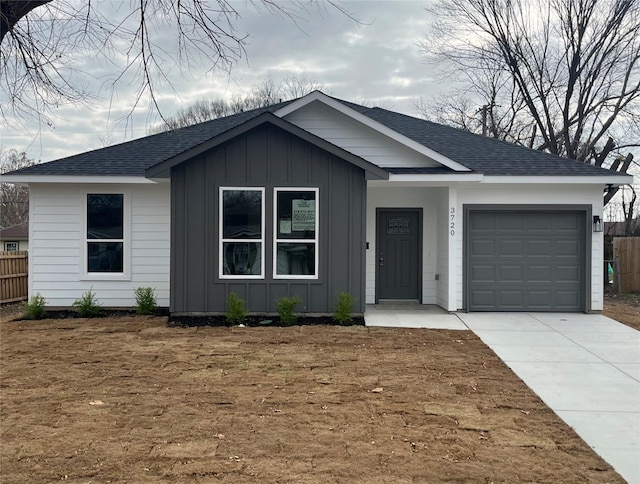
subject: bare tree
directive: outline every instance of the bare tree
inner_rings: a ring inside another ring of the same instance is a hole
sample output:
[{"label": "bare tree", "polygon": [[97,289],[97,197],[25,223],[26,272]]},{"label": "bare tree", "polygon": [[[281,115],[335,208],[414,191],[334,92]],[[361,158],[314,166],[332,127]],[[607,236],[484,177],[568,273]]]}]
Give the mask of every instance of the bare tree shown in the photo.
[{"label": "bare tree", "polygon": [[[0,177],[0,227],[3,228],[14,226],[28,221],[29,207],[29,192],[28,187],[11,183],[2,182]],[[8,150],[0,154],[0,173],[4,173],[37,164],[34,160],[29,159],[24,152],[20,153],[15,150]]]},{"label": "bare tree", "polygon": [[640,227],[637,227],[638,221],[638,216],[636,204],[637,200],[637,194],[634,187],[630,185],[629,190],[622,190],[622,195],[621,199],[622,203],[622,209],[624,216],[624,232],[625,236],[629,236],[640,235],[639,231]]},{"label": "bare tree", "polygon": [[[96,74],[79,69],[81,59],[90,58],[102,64],[112,75],[98,79],[110,87],[122,82],[135,82],[137,92],[132,102],[131,110],[147,97],[159,113],[156,95],[156,84],[168,81],[167,73],[171,66],[178,66],[182,71],[196,65],[200,69],[229,71],[234,64],[245,55],[245,43],[249,35],[234,28],[245,4],[228,0],[140,0],[131,3],[64,0],[1,0],[0,8],[0,79],[6,100],[0,106],[0,112],[5,120],[12,114],[23,120],[34,116],[50,123],[52,109],[62,104],[90,100],[96,95],[85,87]],[[313,9],[336,11],[355,20],[338,0],[295,0],[284,2],[273,0],[249,0],[250,7],[269,14],[289,19],[296,23]]]},{"label": "bare tree", "polygon": [[[455,124],[486,130],[487,134],[562,156],[626,172],[634,157],[619,155],[630,148],[640,146],[640,0],[439,0],[431,12],[437,20],[421,44],[422,54],[429,60],[446,61],[451,68],[448,75],[454,75],[464,86],[465,105],[458,102],[460,95],[447,97],[454,103],[445,102],[438,108],[441,113],[453,108]],[[470,110],[469,99],[480,99],[474,110]],[[486,120],[479,126],[469,121],[473,117]]]},{"label": "bare tree", "polygon": [[178,129],[187,126],[229,115],[233,113],[231,104],[222,99],[217,99],[211,100],[203,98],[197,100],[192,104],[179,110],[175,115],[165,117],[163,122],[157,124],[152,126],[148,129],[148,133],[151,134]]},{"label": "bare tree", "polygon": [[282,83],[281,90],[284,99],[295,99],[317,90],[324,90],[324,85],[318,82],[307,74],[303,73],[301,74],[292,74],[285,78]]},{"label": "bare tree", "polygon": [[269,77],[253,88],[249,94],[243,95],[235,94],[229,102],[222,99],[200,99],[191,105],[179,110],[174,116],[166,117],[163,122],[153,126],[148,130],[150,134],[171,130],[249,110],[264,107],[303,96],[313,91],[322,89],[323,85],[313,80],[306,75],[291,75],[279,83]]}]

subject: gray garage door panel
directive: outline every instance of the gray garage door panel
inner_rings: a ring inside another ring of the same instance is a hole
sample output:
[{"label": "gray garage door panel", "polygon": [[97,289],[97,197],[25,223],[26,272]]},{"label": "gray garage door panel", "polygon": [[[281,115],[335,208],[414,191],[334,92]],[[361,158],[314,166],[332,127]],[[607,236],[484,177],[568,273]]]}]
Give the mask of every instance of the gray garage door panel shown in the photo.
[{"label": "gray garage door panel", "polygon": [[468,220],[467,269],[468,284],[467,303],[469,311],[583,311],[585,243],[585,222],[584,212],[530,212],[470,211]]}]

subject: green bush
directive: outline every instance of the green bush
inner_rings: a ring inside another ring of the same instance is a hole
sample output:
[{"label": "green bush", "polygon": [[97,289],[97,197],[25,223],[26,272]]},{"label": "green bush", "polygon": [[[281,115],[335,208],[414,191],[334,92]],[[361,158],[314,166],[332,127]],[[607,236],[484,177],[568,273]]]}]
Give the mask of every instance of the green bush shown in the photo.
[{"label": "green bush", "polygon": [[96,298],[94,293],[90,290],[82,294],[81,298],[74,301],[73,307],[77,308],[78,312],[81,317],[95,317],[99,316],[102,310],[101,306]]},{"label": "green bush", "polygon": [[246,319],[247,313],[245,306],[245,302],[242,298],[238,297],[234,291],[229,294],[228,300],[226,318],[227,322],[234,324],[238,324],[242,323]]},{"label": "green bush", "polygon": [[290,297],[285,296],[277,300],[276,302],[278,314],[281,322],[288,325],[294,324],[296,321],[296,317],[294,311],[295,306],[301,302],[300,298],[298,296]]},{"label": "green bush", "polygon": [[152,315],[157,307],[157,303],[155,295],[155,290],[150,287],[137,287],[134,292],[136,301],[136,313],[140,315]]},{"label": "green bush", "polygon": [[352,319],[351,315],[354,299],[352,295],[346,292],[341,292],[338,296],[338,300],[336,304],[334,313],[333,320],[339,324],[344,325],[351,323]]},{"label": "green bush", "polygon": [[38,293],[37,293],[30,298],[28,302],[23,302],[24,308],[24,317],[27,319],[43,319],[46,313],[45,306],[45,298]]}]

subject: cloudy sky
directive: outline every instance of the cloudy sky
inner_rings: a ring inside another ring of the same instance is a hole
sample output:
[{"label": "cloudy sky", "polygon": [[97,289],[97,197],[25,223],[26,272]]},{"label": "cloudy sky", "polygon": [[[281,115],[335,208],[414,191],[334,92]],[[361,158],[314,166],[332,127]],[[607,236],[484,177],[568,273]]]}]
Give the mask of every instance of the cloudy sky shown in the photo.
[{"label": "cloudy sky", "polygon": [[[364,101],[415,116],[414,100],[421,96],[428,99],[447,88],[430,66],[421,59],[417,43],[426,31],[430,20],[425,8],[431,2],[402,0],[388,1],[355,0],[341,3],[360,21],[355,21],[333,9],[312,9],[296,22],[255,10],[245,1],[231,0],[243,17],[234,24],[239,34],[248,34],[246,48],[247,56],[234,65],[230,76],[224,71],[207,72],[210,65],[205,62],[196,65],[189,71],[177,67],[168,61],[162,65],[171,82],[157,85],[157,95],[163,114],[169,115],[203,97],[229,99],[234,95],[245,94],[269,77],[277,82],[293,74],[306,76],[323,85],[326,93],[352,101]],[[83,71],[94,73],[89,88],[100,97],[92,105],[62,107],[57,109],[53,127],[34,122],[2,126],[2,148],[26,151],[30,158],[47,161],[145,135],[149,124],[158,121],[144,102],[130,115],[135,92],[127,79],[111,89],[105,78],[114,74],[104,65],[93,65],[90,58],[84,58]],[[130,2],[102,2],[101,6],[126,10]]]}]

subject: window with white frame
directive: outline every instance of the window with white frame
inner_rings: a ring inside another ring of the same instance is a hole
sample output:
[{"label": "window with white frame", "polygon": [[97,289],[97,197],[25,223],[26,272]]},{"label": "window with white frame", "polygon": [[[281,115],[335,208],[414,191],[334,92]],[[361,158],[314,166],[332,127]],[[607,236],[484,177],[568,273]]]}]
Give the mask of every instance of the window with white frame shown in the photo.
[{"label": "window with white frame", "polygon": [[4,250],[7,251],[17,251],[18,249],[18,242],[12,242],[6,241],[5,244]]},{"label": "window with white frame", "polygon": [[87,218],[86,223],[87,273],[124,273],[124,194],[108,194],[87,194]]},{"label": "window with white frame", "polygon": [[274,279],[318,279],[318,188],[274,188]]},{"label": "window with white frame", "polygon": [[254,188],[220,187],[220,249],[220,278],[252,278],[259,279],[264,278],[264,219],[265,215],[264,200],[264,188]]}]

